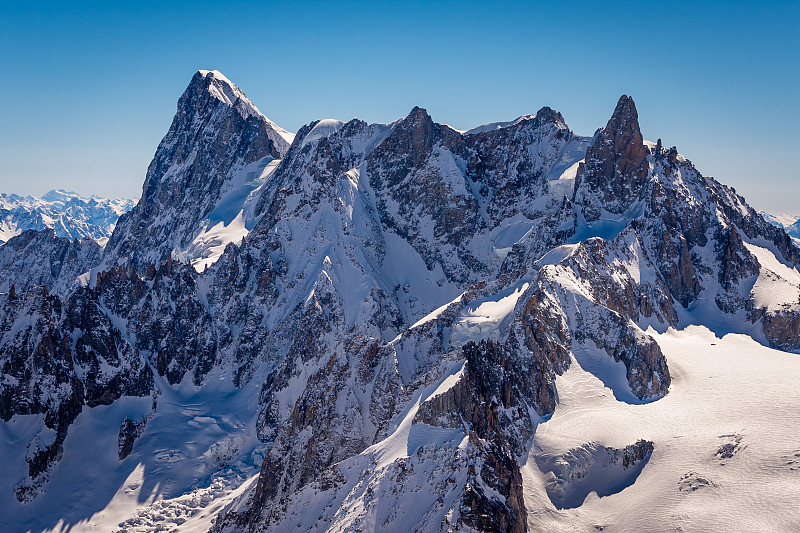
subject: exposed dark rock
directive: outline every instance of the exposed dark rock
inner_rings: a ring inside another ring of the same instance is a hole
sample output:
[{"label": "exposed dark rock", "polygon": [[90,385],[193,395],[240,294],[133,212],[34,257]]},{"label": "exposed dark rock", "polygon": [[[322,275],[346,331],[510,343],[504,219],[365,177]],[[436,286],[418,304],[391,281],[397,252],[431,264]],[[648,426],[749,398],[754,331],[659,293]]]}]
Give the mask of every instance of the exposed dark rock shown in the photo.
[{"label": "exposed dark rock", "polygon": [[[517,460],[505,448],[501,439],[494,441],[484,441],[470,433],[470,441],[483,457],[479,468],[470,467],[467,485],[462,496],[460,512],[461,521],[467,526],[481,532],[499,532],[522,533],[527,531],[527,515],[523,497],[522,478]],[[503,499],[497,498],[493,493],[497,494]]]},{"label": "exposed dark rock", "polygon": [[762,329],[770,345],[775,348],[787,351],[796,351],[800,349],[800,312],[796,311],[785,311],[783,312],[768,312],[763,315]]},{"label": "exposed dark rock", "polygon": [[[464,134],[436,122],[420,107],[393,125],[322,121],[303,126],[290,147],[235,86],[213,73],[198,73],[178,103],[178,112],[149,169],[139,206],[121,219],[102,260],[95,245],[58,240],[48,233],[24,234],[0,249],[0,314],[1,416],[42,413],[46,423],[27,453],[30,477],[17,487],[17,497],[26,502],[43,489],[52,466],[61,456],[66,431],[84,407],[110,404],[122,397],[152,395],[157,373],[171,386],[188,379],[200,387],[218,370],[240,387],[259,377],[256,437],[270,443],[256,486],[218,521],[218,530],[281,528],[304,490],[336,491],[345,481],[337,466],[351,460],[373,461],[368,448],[392,436],[400,421],[469,438],[457,451],[423,445],[385,467],[385,473],[364,472],[362,481],[378,475],[401,481],[415,468],[436,478],[438,496],[429,509],[451,509],[459,525],[481,531],[526,531],[527,524],[519,461],[529,449],[536,422],[554,412],[558,397],[554,379],[568,368],[573,348],[598,349],[625,365],[628,385],[637,398],[651,401],[667,394],[671,381],[665,357],[646,328],[678,327],[678,315],[704,297],[717,302],[720,313],[744,313],[754,324],[760,320],[768,342],[782,349],[800,349],[800,320],[796,311],[757,308],[746,291],[761,270],[747,243],[761,242],[788,264],[797,265],[800,253],[787,235],[764,222],[733,191],[700,174],[676,150],[643,144],[634,101],[623,95],[607,125],[592,140],[572,134],[560,114],[549,108],[500,127]],[[201,275],[176,257],[245,166],[259,168],[278,156],[283,159],[253,201],[257,221],[243,241],[228,244],[220,260]],[[577,469],[555,473],[567,496],[551,496],[565,508],[586,495],[575,474],[600,463],[620,471],[619,485],[594,487],[601,496],[634,481],[653,451],[652,443],[641,441],[619,450],[592,445],[564,459]],[[501,324],[458,347],[452,334],[475,304],[513,292],[520,298]],[[119,458],[129,456],[147,421],[126,419],[119,430]],[[454,471],[441,479],[424,468],[426,461],[440,462]],[[443,393],[422,400],[427,387],[436,387],[461,372]],[[586,155],[572,187],[571,168]]]},{"label": "exposed dark rock", "polygon": [[597,220],[603,211],[615,214],[622,214],[637,200],[644,187],[648,173],[647,153],[639,127],[638,116],[632,97],[623,95],[619,100],[613,114],[606,127],[596,136],[593,144],[586,153],[585,163],[580,165],[576,179],[574,201],[582,206],[582,212],[587,221]]},{"label": "exposed dark rock", "polygon": [[217,204],[232,173],[265,158],[282,158],[290,145],[278,133],[278,127],[261,114],[238,88],[215,71],[198,71],[178,101],[177,112],[168,132],[161,142],[148,169],[141,198],[136,207],[120,218],[105,251],[105,265],[133,262],[138,272],[143,273],[148,262],[159,264],[167,261],[172,251],[187,246],[195,236],[198,224]]},{"label": "exposed dark rock", "polygon": [[127,417],[123,421],[120,427],[118,441],[118,454],[120,461],[129,456],[132,451],[135,440],[139,438],[144,431],[147,421],[146,417],[134,421]]},{"label": "exposed dark rock", "polygon": [[18,292],[44,285],[51,292],[65,298],[77,286],[76,278],[98,263],[102,254],[102,249],[93,239],[76,240],[72,241],[63,237],[57,237],[52,229],[28,230],[13,238],[0,247],[0,291],[8,291],[13,284]]}]

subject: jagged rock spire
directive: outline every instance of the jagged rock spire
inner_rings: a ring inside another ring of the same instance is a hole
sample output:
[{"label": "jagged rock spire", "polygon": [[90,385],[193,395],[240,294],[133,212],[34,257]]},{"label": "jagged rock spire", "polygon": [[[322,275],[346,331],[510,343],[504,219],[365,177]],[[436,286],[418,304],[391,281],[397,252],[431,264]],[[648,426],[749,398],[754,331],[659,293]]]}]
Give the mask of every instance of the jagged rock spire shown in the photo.
[{"label": "jagged rock spire", "polygon": [[577,203],[582,204],[584,216],[588,221],[597,220],[603,210],[616,215],[624,213],[638,198],[646,180],[648,171],[647,152],[639,126],[638,115],[633,99],[622,94],[613,113],[605,128],[598,133],[594,142],[587,152],[585,160],[578,172],[574,197]]},{"label": "jagged rock spire", "polygon": [[409,161],[412,165],[419,165],[428,155],[439,134],[439,125],[434,123],[426,109],[415,106],[407,116],[397,126],[387,140],[384,148],[388,151],[399,154],[407,154]]}]

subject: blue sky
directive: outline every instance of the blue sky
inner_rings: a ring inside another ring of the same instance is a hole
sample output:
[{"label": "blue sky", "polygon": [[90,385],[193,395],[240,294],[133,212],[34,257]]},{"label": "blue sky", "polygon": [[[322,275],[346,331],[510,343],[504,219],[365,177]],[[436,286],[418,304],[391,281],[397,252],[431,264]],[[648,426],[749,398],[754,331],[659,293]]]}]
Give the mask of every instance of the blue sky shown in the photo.
[{"label": "blue sky", "polygon": [[3,1],[0,11],[0,55],[3,70],[0,99],[0,191],[37,195],[57,187],[88,194],[139,197],[147,165],[173,117],[177,100],[196,69],[218,69],[242,88],[267,116],[290,131],[318,118],[360,119],[384,123],[406,114],[415,104],[426,108],[436,121],[463,128],[516,117],[547,105],[561,111],[573,131],[587,136],[606,123],[620,94],[634,96],[645,138],[676,146],[703,172],[737,188],[756,208],[800,214],[800,177],[796,129],[800,121],[800,2],[689,2],[685,3],[583,2],[302,2],[139,2],[121,6],[111,2],[31,3]]}]

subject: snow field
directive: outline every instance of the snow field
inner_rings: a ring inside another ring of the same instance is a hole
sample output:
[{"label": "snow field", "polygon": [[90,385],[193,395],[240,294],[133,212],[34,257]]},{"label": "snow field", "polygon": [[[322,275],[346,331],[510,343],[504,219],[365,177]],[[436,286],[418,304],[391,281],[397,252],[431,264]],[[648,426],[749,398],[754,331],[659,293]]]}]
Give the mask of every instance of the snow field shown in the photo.
[{"label": "snow field", "polygon": [[[560,399],[552,418],[539,426],[522,473],[531,531],[584,531],[600,526],[606,531],[800,531],[800,518],[796,502],[800,500],[800,392],[800,357],[768,348],[746,336],[733,334],[718,338],[706,328],[692,325],[681,331],[669,330],[661,335],[650,328],[647,333],[655,338],[666,356],[673,379],[669,395],[657,401],[638,405],[615,399],[615,392],[577,361],[556,381]],[[634,484],[618,493],[602,498],[591,492],[581,507],[558,511],[545,493],[546,476],[537,466],[537,455],[558,455],[590,442],[620,448],[644,438],[654,442],[654,453]],[[594,371],[605,378],[616,370],[611,366]]]}]

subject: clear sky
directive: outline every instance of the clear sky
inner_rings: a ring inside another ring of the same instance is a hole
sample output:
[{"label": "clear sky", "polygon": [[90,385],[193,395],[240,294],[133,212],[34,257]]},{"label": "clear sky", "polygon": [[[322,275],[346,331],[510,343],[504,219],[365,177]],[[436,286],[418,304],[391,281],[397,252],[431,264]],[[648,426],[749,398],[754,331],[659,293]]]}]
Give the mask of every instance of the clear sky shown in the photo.
[{"label": "clear sky", "polygon": [[359,119],[384,123],[407,114],[414,105],[425,107],[436,121],[464,129],[533,112],[546,104],[562,113],[573,131],[587,136],[606,123],[620,94],[634,96],[645,138],[676,146],[703,172],[737,188],[757,209],[800,214],[799,140],[796,131],[800,117],[800,2],[479,2],[171,2],[139,2],[122,5],[115,2],[1,2],[0,13],[0,191],[39,195],[55,187],[87,194],[139,197],[147,165],[173,117],[177,100],[196,69],[218,69],[239,86],[269,118],[292,131],[317,118]]}]

